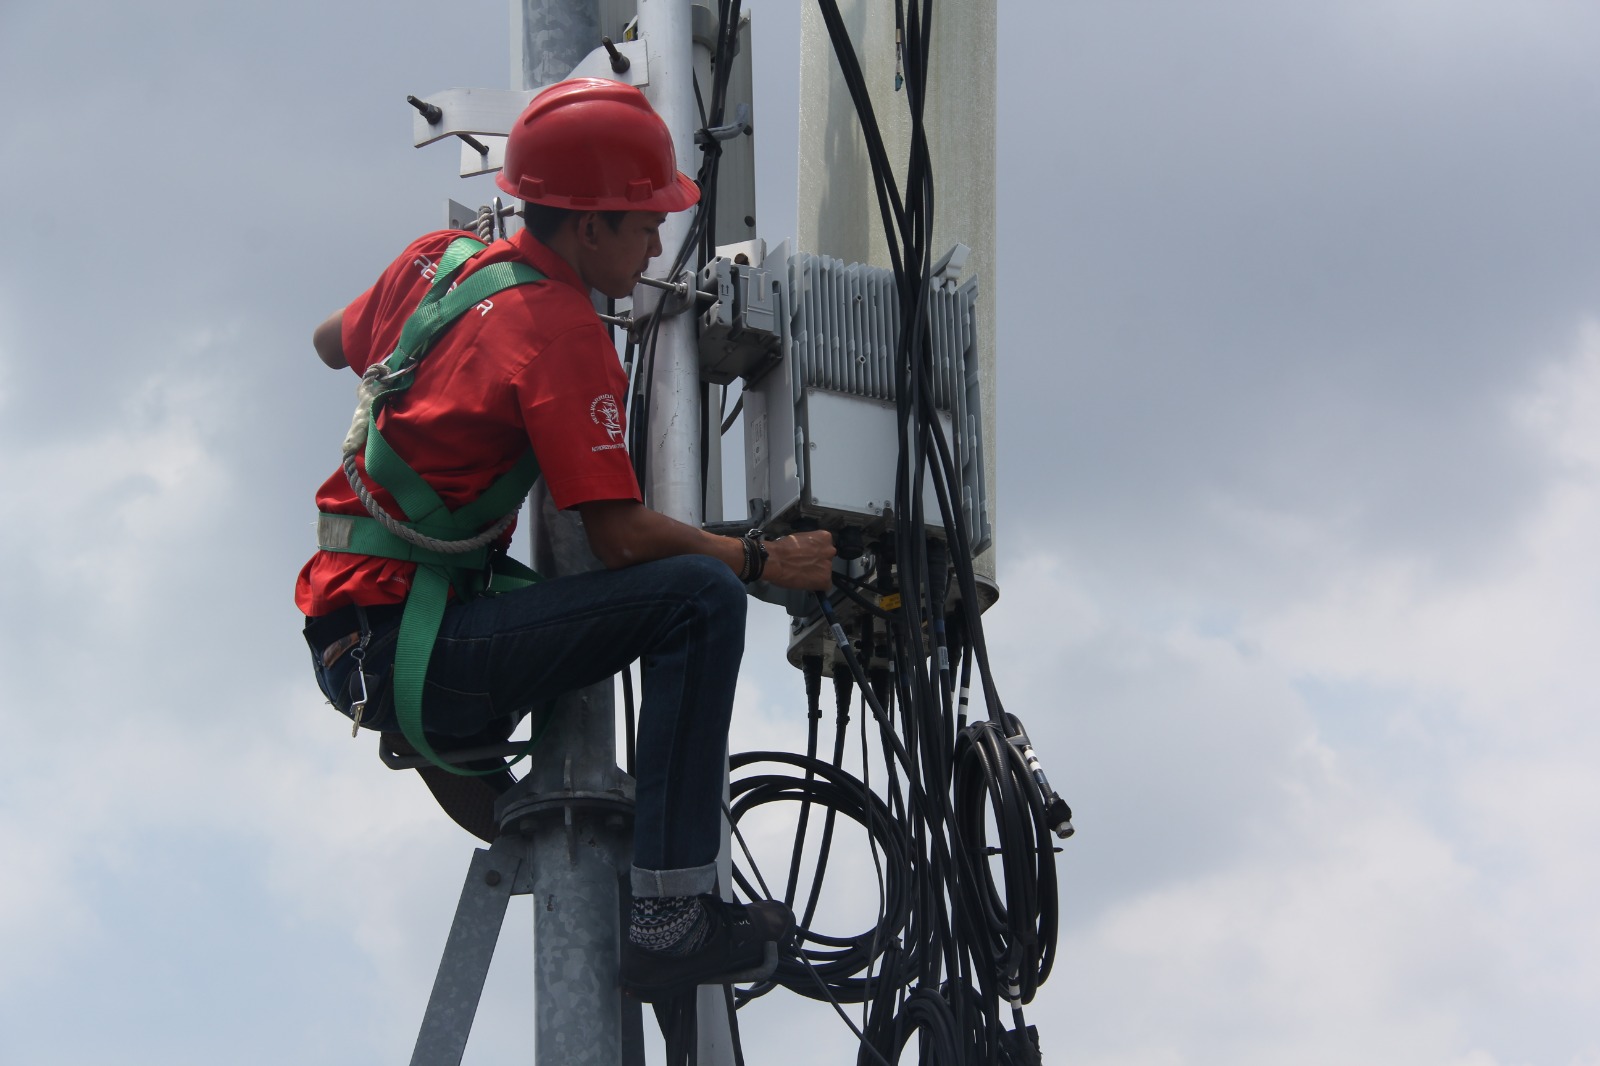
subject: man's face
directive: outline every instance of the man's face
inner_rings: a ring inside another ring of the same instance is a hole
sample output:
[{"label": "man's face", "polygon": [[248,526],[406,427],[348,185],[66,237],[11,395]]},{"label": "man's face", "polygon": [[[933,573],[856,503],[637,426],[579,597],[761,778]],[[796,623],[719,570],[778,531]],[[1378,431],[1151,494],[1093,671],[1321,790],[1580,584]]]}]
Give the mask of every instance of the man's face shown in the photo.
[{"label": "man's face", "polygon": [[626,214],[614,231],[598,213],[586,215],[580,222],[585,252],[585,279],[591,287],[610,297],[621,298],[629,296],[652,258],[662,253],[659,230],[666,217],[664,213],[636,211]]}]

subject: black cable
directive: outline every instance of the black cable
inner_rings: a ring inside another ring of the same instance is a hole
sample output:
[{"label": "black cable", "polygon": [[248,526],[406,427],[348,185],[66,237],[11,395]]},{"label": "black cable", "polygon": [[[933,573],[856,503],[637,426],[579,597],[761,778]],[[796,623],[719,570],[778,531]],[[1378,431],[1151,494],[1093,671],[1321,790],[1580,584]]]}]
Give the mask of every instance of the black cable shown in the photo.
[{"label": "black cable", "polygon": [[891,618],[891,614],[869,600],[854,587],[857,583],[853,582],[845,575],[835,573],[834,578],[834,584],[836,589],[850,599],[866,614],[887,620]]},{"label": "black cable", "polygon": [[[808,736],[806,754],[808,760],[815,760],[821,716],[820,696],[823,663],[820,655],[804,656],[802,667],[807,695],[808,713]],[[803,798],[790,863],[789,874],[783,898],[784,903],[792,908],[798,882],[799,872],[810,813],[809,787],[813,779],[813,772],[807,769],[805,781],[807,796]]]},{"label": "black cable", "polygon": [[[720,435],[725,435],[737,419],[743,408],[744,394],[742,389],[732,410],[727,412],[720,425]],[[724,408],[726,401],[726,390],[724,390]]]},{"label": "black cable", "polygon": [[[864,76],[835,0],[819,0],[819,7],[861,124],[898,301],[893,370],[898,437],[892,527],[872,547],[872,581],[840,577],[833,596],[854,620],[848,639],[829,599],[818,602],[839,650],[830,657],[841,709],[831,764],[817,759],[820,673],[811,657],[804,663],[810,721],[805,757],[754,752],[750,760],[787,763],[795,772],[762,772],[736,781],[730,820],[771,802],[800,804],[784,899],[805,901],[792,954],[772,981],[739,994],[743,1003],[779,984],[833,1004],[862,1044],[858,1061],[892,1061],[916,1035],[922,1062],[1037,1063],[1037,1042],[1021,1011],[1051,970],[1059,921],[1051,830],[1071,832],[1065,805],[1048,787],[1019,721],[1003,708],[990,666],[958,468],[941,423],[940,405],[953,402],[933,360],[931,274],[936,194],[925,123],[932,20],[932,0],[895,0],[895,25],[909,135],[903,185],[891,167]],[[813,927],[840,817],[864,827],[878,878],[878,914],[873,928],[854,936],[833,936]],[[860,777],[842,770],[848,692],[862,693]],[[823,808],[824,826],[807,891],[801,870],[814,807]],[[969,693],[976,666],[988,714],[969,725]],[[725,85],[713,80],[705,121],[718,123]],[[874,728],[884,771],[874,782],[869,732]],[[719,56],[736,33],[726,0]],[[856,1027],[839,1005],[861,1002],[863,1023]],[[715,175],[716,152],[706,151],[701,174]],[[735,880],[749,892],[749,876],[735,864]],[[715,231],[700,225],[707,254]]]},{"label": "black cable", "polygon": [[[873,945],[899,933],[909,919],[920,867],[914,855],[909,854],[900,824],[890,817],[881,799],[863,787],[854,776],[821,760],[789,753],[768,751],[743,753],[730,760],[731,771],[767,762],[809,771],[810,783],[796,775],[770,772],[736,777],[730,791],[730,821],[735,825],[752,810],[774,802],[806,802],[853,821],[867,831],[882,854],[879,916],[869,930],[841,937],[809,926],[814,917],[797,919],[795,958],[781,959],[772,981],[807,996],[813,995],[806,969],[813,968],[826,982],[831,993],[842,1002],[860,1002],[871,990],[869,980],[857,976],[874,961]],[[738,862],[733,875],[741,891],[754,898],[759,892]]]}]

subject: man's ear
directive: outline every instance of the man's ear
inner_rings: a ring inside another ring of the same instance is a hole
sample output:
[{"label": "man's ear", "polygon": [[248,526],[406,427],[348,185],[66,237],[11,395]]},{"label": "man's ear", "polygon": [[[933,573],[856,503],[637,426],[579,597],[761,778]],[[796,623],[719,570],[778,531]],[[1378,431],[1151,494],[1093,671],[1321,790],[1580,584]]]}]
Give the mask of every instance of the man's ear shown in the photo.
[{"label": "man's ear", "polygon": [[579,240],[587,248],[593,249],[598,247],[598,240],[597,225],[599,221],[598,212],[584,212],[575,219],[575,226]]}]

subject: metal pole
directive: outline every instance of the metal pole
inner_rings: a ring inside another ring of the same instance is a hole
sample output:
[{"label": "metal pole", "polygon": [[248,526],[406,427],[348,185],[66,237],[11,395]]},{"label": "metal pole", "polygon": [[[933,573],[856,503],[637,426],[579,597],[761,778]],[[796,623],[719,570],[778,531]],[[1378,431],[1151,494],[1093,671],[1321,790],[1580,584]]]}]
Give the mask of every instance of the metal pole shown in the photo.
[{"label": "metal pole", "polygon": [[[615,1066],[623,1061],[623,1004],[617,988],[623,877],[631,852],[622,815],[597,809],[575,800],[533,818],[529,846],[534,907],[536,1033],[535,1062]],[[560,697],[552,729],[534,753],[525,783],[533,795],[555,797],[599,793],[618,788],[613,687],[609,681]],[[520,7],[520,69],[513,72],[522,89],[530,89],[560,81],[599,43],[601,33],[595,0],[510,0]],[[536,568],[549,575],[572,574],[597,567],[578,520],[555,509],[542,485],[527,509]]]},{"label": "metal pole", "polygon": [[[705,416],[694,325],[689,315],[679,315],[662,321],[655,354],[649,415],[651,433],[646,496],[652,508],[693,526],[703,522],[701,426]],[[699,57],[709,67],[710,28],[715,21],[708,5],[680,0],[638,0],[639,36],[645,41],[652,76],[646,94],[672,134],[680,169],[693,170],[699,155],[693,136],[700,124],[694,91],[694,74],[698,48],[706,54]],[[731,1030],[722,988],[706,985],[697,994],[697,1060],[707,1066],[727,1066],[733,1062]],[[669,215],[660,232],[665,255],[653,265],[651,274],[663,278],[687,236],[693,216],[692,212]],[[659,304],[662,293],[641,286],[635,293],[635,306],[647,314]],[[724,885],[729,881],[729,849],[726,829],[719,864]],[[721,446],[713,435],[713,447]]]},{"label": "metal pole", "polygon": [[551,84],[566,77],[577,63],[599,45],[602,34],[596,3],[592,0],[512,0],[512,4],[520,4],[522,18],[517,36],[520,43],[520,69],[513,71],[517,88],[532,89]]},{"label": "metal pole", "polygon": [[[700,426],[702,415],[701,390],[693,323],[684,313],[663,320],[657,338],[649,415],[651,434],[646,496],[651,508],[694,526],[702,523]],[[698,154],[693,137],[698,121],[693,82],[692,4],[681,0],[640,0],[638,7],[639,33],[646,45],[651,75],[646,95],[671,132],[680,168],[692,171]],[[694,212],[669,214],[659,233],[665,253],[650,267],[652,276],[663,277],[688,234]],[[658,305],[663,294],[645,286],[635,290],[636,313],[649,313]]]}]

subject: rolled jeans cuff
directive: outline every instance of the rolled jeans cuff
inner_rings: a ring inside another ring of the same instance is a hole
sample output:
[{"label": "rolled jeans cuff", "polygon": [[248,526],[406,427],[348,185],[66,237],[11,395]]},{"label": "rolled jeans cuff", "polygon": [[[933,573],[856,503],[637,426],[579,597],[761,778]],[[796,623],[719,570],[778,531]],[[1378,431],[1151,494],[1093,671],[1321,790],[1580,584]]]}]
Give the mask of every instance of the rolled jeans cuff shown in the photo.
[{"label": "rolled jeans cuff", "polygon": [[649,898],[695,896],[713,893],[716,889],[717,867],[715,862],[698,867],[666,870],[648,870],[633,866],[630,873],[632,894],[634,898]]}]

